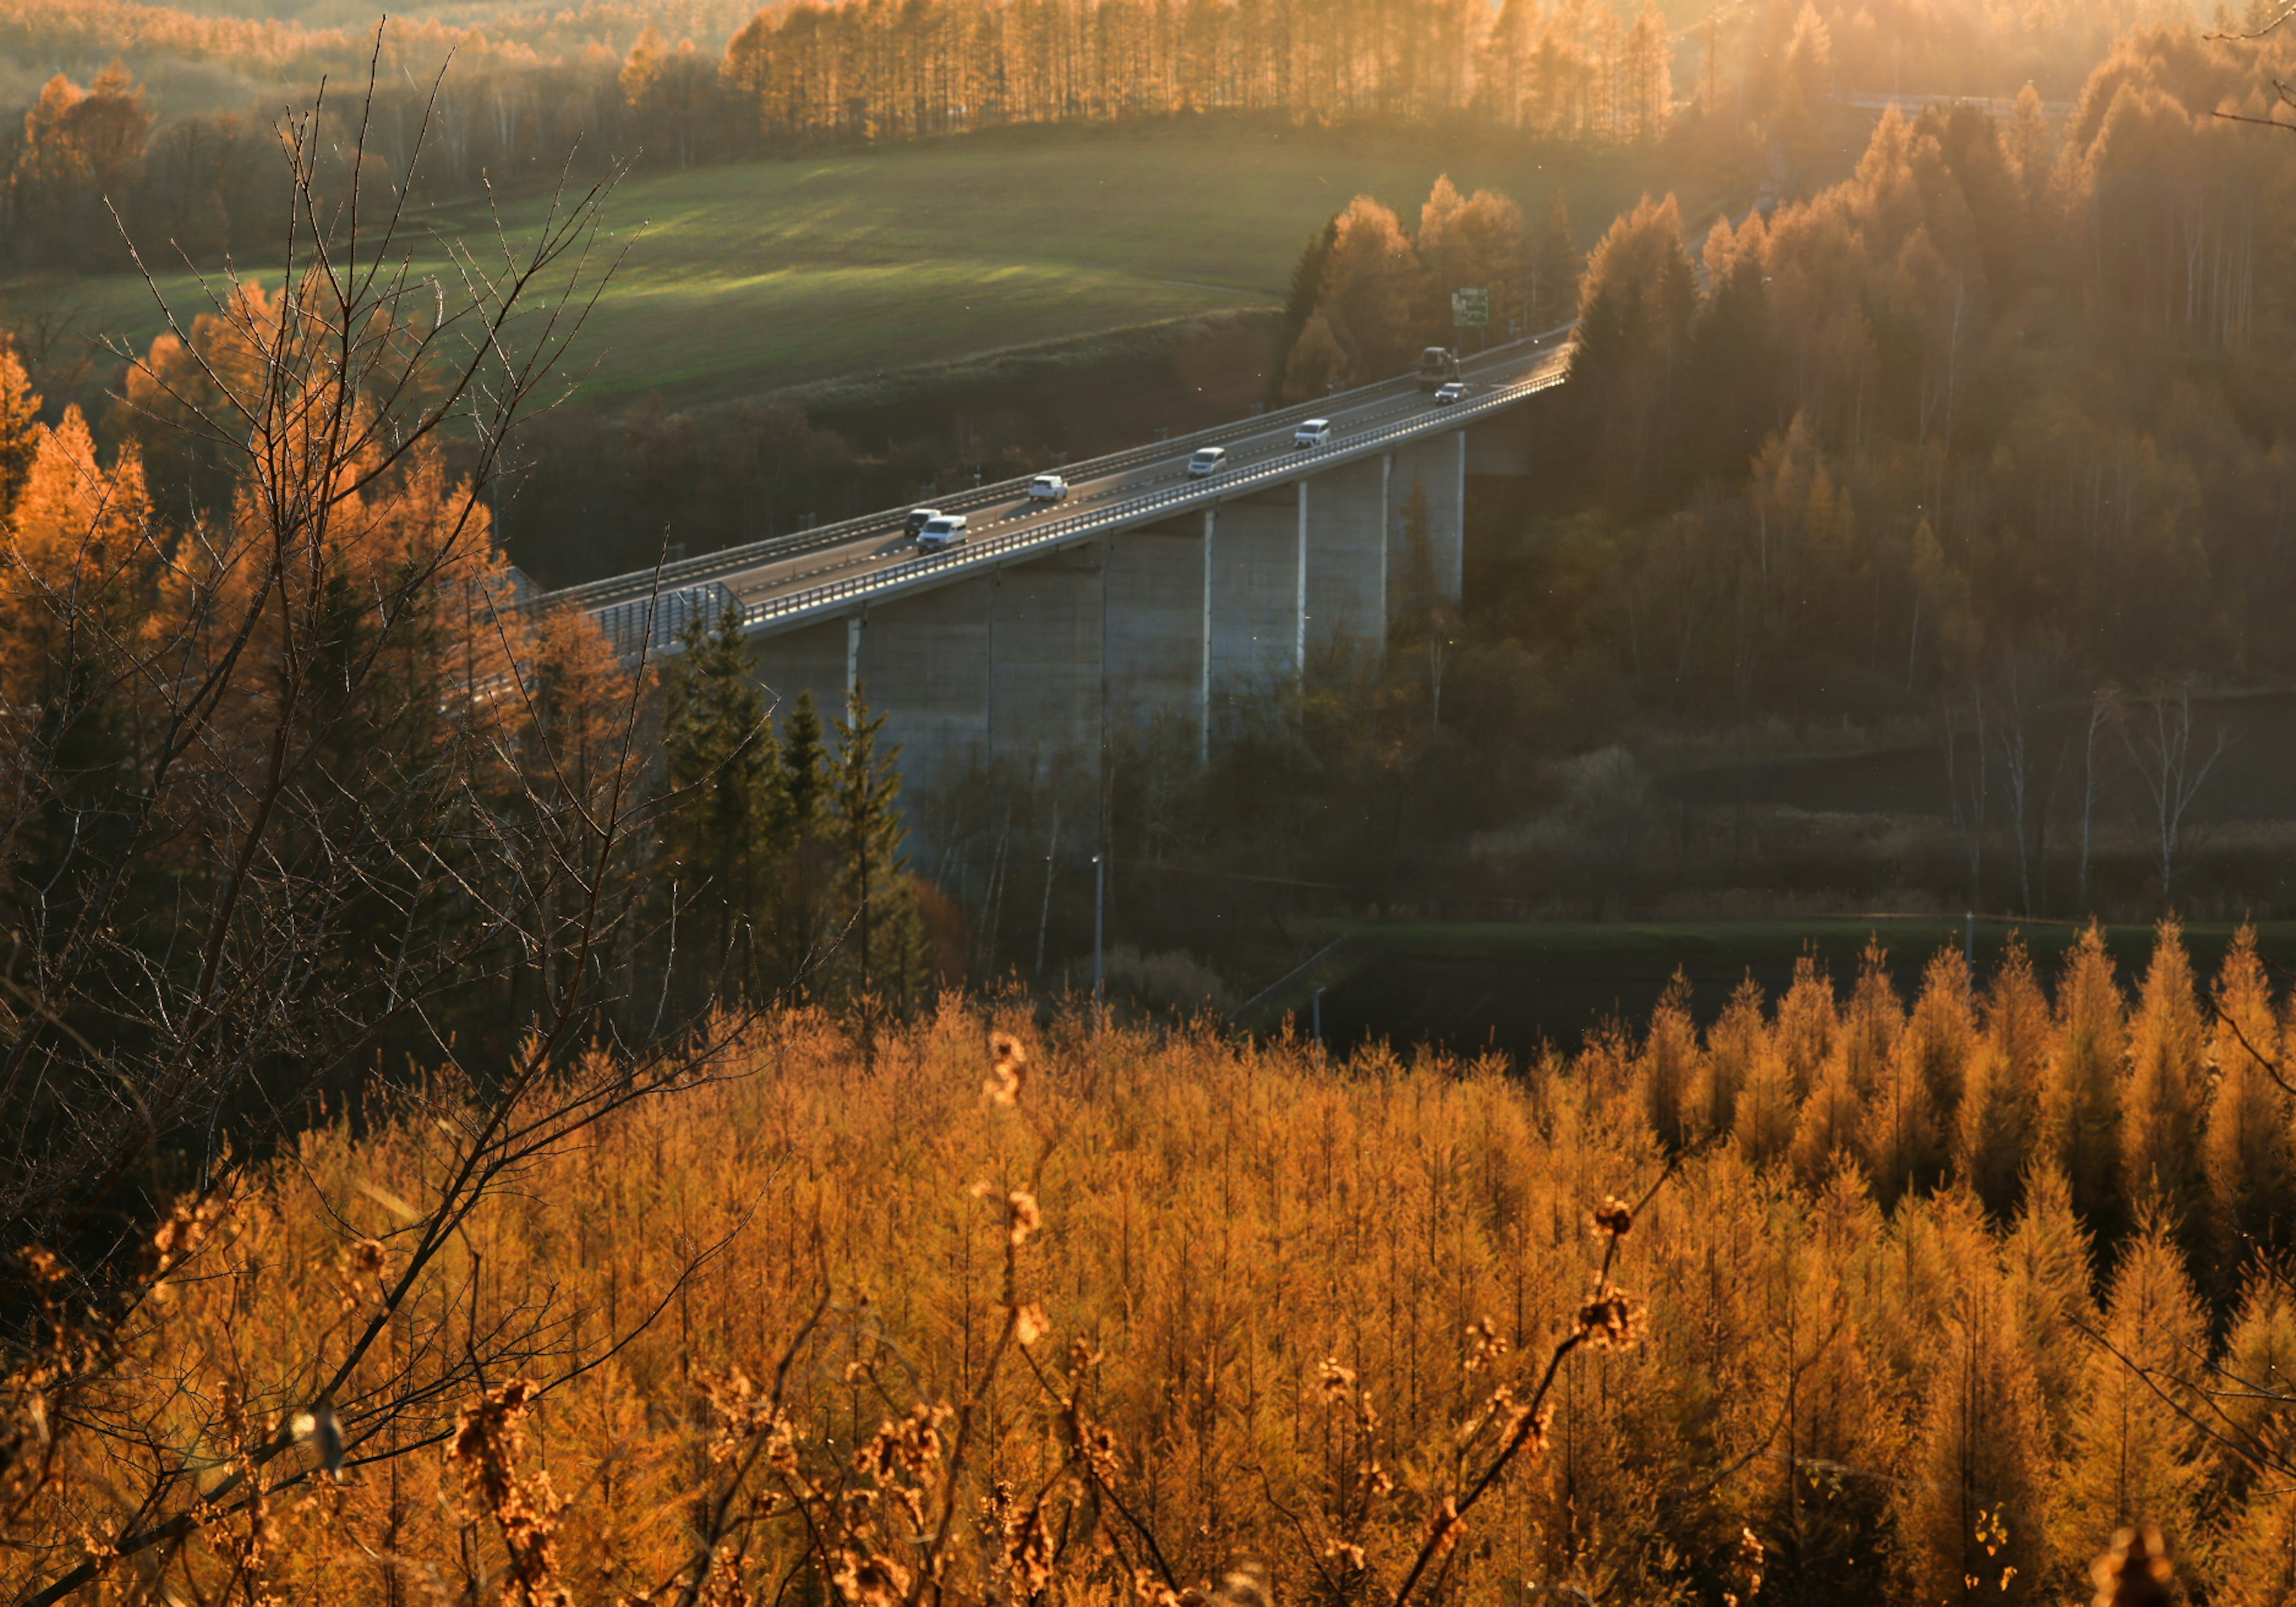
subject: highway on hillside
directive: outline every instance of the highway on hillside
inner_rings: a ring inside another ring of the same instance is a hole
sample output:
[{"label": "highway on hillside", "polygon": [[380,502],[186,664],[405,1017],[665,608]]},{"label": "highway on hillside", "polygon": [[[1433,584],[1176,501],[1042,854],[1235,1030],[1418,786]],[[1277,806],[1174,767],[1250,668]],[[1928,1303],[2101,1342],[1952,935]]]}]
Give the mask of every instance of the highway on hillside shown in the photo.
[{"label": "highway on hillside", "polygon": [[[1344,456],[1349,446],[1423,416],[1432,426],[1455,409],[1439,406],[1409,376],[1178,439],[1086,461],[1057,471],[1069,478],[1070,492],[1062,503],[1030,503],[1022,480],[931,498],[932,507],[969,516],[968,545],[1027,534],[1030,527],[1135,504],[1160,493],[1195,488],[1216,493],[1219,483],[1294,460],[1305,466],[1312,454],[1294,447],[1294,430],[1303,418],[1327,417],[1333,427],[1330,444],[1312,453],[1314,462]],[[640,603],[654,592],[714,584],[726,587],[746,611],[782,595],[862,579],[918,557],[914,537],[905,529],[906,507],[679,562],[656,577],[645,572],[579,586],[560,595],[594,611],[614,603]],[[1463,360],[1466,406],[1545,375],[1567,362],[1567,335],[1558,332]],[[1217,445],[1228,451],[1226,468],[1208,479],[1188,476],[1187,460],[1200,447]]]}]

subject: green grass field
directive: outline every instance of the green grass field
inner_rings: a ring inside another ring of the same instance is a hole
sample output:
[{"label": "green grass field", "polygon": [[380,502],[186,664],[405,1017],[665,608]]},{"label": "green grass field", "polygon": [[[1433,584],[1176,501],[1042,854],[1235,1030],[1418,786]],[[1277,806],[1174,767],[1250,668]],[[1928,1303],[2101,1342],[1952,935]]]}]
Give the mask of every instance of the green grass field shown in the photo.
[{"label": "green grass field", "polygon": [[[1372,193],[1412,220],[1437,172],[1511,193],[1534,217],[1555,188],[1564,189],[1584,240],[1647,185],[1666,188],[1650,157],[1556,153],[1489,137],[1268,128],[1224,122],[1005,130],[938,142],[816,153],[634,177],[609,200],[607,219],[628,257],[584,338],[585,397],[611,405],[655,390],[675,406],[784,391],[1224,307],[1278,305],[1302,240],[1356,193]],[[147,291],[125,276],[0,286],[17,315],[43,297],[70,306],[79,328],[145,342],[160,325]],[[424,220],[439,234],[470,236],[486,226],[477,208],[456,208]],[[531,199],[505,208],[512,231],[531,229],[542,209]],[[164,281],[170,298],[197,297],[188,275]],[[1716,204],[1693,187],[1683,198],[1693,217]]]}]

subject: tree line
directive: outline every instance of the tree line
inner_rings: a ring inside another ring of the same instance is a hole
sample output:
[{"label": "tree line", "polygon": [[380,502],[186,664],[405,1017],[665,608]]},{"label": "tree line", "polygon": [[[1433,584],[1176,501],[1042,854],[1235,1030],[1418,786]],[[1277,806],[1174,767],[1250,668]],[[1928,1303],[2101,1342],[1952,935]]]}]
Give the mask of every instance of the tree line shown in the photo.
[{"label": "tree line", "polygon": [[1601,5],[1573,4],[1543,17],[1519,4],[1495,33],[1477,9],[1449,0],[1381,0],[1365,6],[1265,0],[1172,9],[1129,0],[1031,0],[1010,4],[960,0],[927,9],[862,2],[762,11],[728,45],[723,76],[769,134],[922,135],[1012,122],[1069,121],[1221,111],[1270,112],[1314,122],[1364,116],[1418,119],[1476,111],[1550,137],[1622,143],[1654,141],[1666,128],[1672,103],[1669,33],[1662,13],[1648,4],[1628,22]]},{"label": "tree line", "polygon": [[[133,1313],[116,1369],[71,1387],[41,1479],[1,1488],[0,1521],[31,1579],[386,1603],[422,1588],[510,1601],[718,1600],[814,1587],[844,1600],[995,1603],[1027,1594],[1407,1606],[1528,1597],[1807,1607],[2090,1600],[2137,1603],[2182,1599],[2277,1607],[2296,1581],[2296,1299],[2284,1269],[2296,1227],[2296,1136],[2285,1000],[2245,933],[2205,984],[2170,923],[2132,977],[2092,929],[2048,977],[2019,949],[1980,979],[1949,948],[1905,992],[1875,949],[1844,988],[1810,963],[1776,999],[1748,981],[1702,1026],[1682,986],[1650,1017],[1519,1065],[1372,1046],[1341,1058],[1298,1036],[1115,1029],[1098,1014],[959,1004],[871,1035],[813,1011],[773,1015],[683,1062],[687,1081],[537,1155],[422,1265],[473,1109],[451,1084],[416,1088],[370,1123],[321,1126],[225,1196],[163,1220],[167,1294]],[[220,1497],[184,1475],[222,1450],[236,1465]]]}]

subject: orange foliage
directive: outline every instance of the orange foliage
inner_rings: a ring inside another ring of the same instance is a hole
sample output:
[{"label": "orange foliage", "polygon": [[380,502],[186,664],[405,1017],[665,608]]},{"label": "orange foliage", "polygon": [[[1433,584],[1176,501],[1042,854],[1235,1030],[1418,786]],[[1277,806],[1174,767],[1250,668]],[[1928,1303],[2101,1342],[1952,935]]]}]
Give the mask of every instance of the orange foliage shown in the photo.
[{"label": "orange foliage", "polygon": [[[981,1435],[959,1481],[971,1512],[945,1576],[948,1601],[1000,1600],[1006,1570],[1106,1600],[1116,1508],[1080,1498],[1037,1540],[1012,1503],[1054,1475],[1063,1431],[1028,1376],[990,1369],[1010,1335],[1090,1409],[1103,1476],[1187,1581],[1262,1562],[1279,1601],[1310,1595],[1338,1567],[1384,1589],[1431,1544],[1459,1601],[1491,1600],[1527,1578],[1619,1600],[1657,1600],[1762,1559],[1779,1600],[1930,1601],[1980,1575],[1989,1600],[2055,1602],[2131,1514],[2168,1530],[2194,1582],[2248,1601],[2278,1564],[2267,1547],[2210,1542],[2240,1531],[2253,1473],[2178,1414],[2207,1387],[2205,1315],[2169,1225],[2146,1216],[2101,1288],[2052,1146],[2064,1128],[2023,1128],[2030,1197],[1995,1223],[1939,1149],[1999,1067],[2031,1064],[2030,976],[2013,963],[1973,1014],[1957,955],[1930,964],[1911,1016],[1895,1004],[1875,955],[1824,1055],[1803,1140],[1808,1185],[1715,1127],[1714,1062],[1747,1063],[1736,1130],[1789,1083],[1784,1038],[1814,1025],[1814,977],[1784,1021],[1746,994],[1702,1039],[1674,997],[1643,1047],[1611,1039],[1527,1071],[1368,1051],[1342,1066],[1294,1040],[1261,1045],[1026,1022],[947,998],[933,1019],[878,1032],[872,1055],[820,1015],[776,1016],[697,1066],[691,1091],[621,1112],[581,1147],[542,1155],[466,1227],[344,1400],[353,1459],[459,1424],[475,1451],[416,1455],[273,1505],[265,1576],[281,1593],[381,1601],[382,1577],[341,1560],[387,1552],[404,1579],[490,1554],[586,1603],[688,1567],[694,1501],[752,1437],[791,1490],[850,1478],[857,1452],[886,1488],[945,1453],[957,1402]],[[250,1423],[297,1410],[307,1372],[373,1311],[400,1237],[453,1165],[461,1097],[445,1082],[405,1094],[395,1119],[307,1133],[291,1157],[250,1174],[206,1256],[139,1317],[107,1409],[184,1443],[209,1432],[225,1379]],[[1538,1455],[1458,1528],[1443,1496],[1478,1390],[1566,1329],[1609,1232],[1627,1288],[1587,1304],[1648,1347],[1589,1353],[1553,1397]],[[2062,1067],[2121,1039],[2185,1032],[2183,1004],[2155,987],[2131,1016],[2095,940],[2076,950],[2048,1055]],[[719,1589],[769,1593],[807,1547],[793,1506],[768,1502],[711,1573]],[[527,1376],[479,1401],[421,1400],[471,1335],[525,1324]],[[1862,1157],[1896,1107],[1929,1136],[1890,1211],[1868,1191]],[[2241,1307],[2243,1365],[2296,1353],[2284,1310],[2261,1283]],[[2209,1183],[2251,1211],[2296,1184],[2217,1143]],[[108,1516],[92,1467],[46,1495],[51,1531],[70,1538]],[[238,1533],[224,1517],[168,1563],[188,1586],[216,1579]],[[2243,943],[2217,996],[2268,1036],[2259,971]],[[421,1403],[362,1440],[357,1404],[388,1378]],[[1685,1148],[1677,1172],[1632,1217],[1607,1193],[1648,1183],[1668,1165],[1653,1114]],[[2234,1386],[2245,1433],[2279,1444],[2287,1409]],[[2087,1338],[2096,1331],[2155,1369],[2147,1383]],[[793,1344],[787,1395],[769,1408],[761,1385]],[[1368,1507],[1344,1510],[1364,1467],[1380,1475]]]}]

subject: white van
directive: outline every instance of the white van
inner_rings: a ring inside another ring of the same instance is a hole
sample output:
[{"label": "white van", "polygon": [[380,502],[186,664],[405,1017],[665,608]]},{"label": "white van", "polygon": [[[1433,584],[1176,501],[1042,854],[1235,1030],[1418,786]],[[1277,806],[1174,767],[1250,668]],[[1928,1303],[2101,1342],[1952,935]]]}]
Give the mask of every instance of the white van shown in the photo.
[{"label": "white van", "polygon": [[966,514],[938,514],[926,521],[916,538],[917,550],[921,553],[937,552],[965,542],[968,538],[968,520]]},{"label": "white van", "polygon": [[1324,418],[1313,418],[1304,422],[1295,430],[1293,444],[1295,448],[1311,448],[1329,444],[1332,439],[1332,428],[1331,421]]},{"label": "white van", "polygon": [[1207,447],[1195,452],[1188,462],[1187,471],[1191,477],[1205,477],[1218,472],[1226,466],[1227,456],[1226,449],[1218,447]]}]

